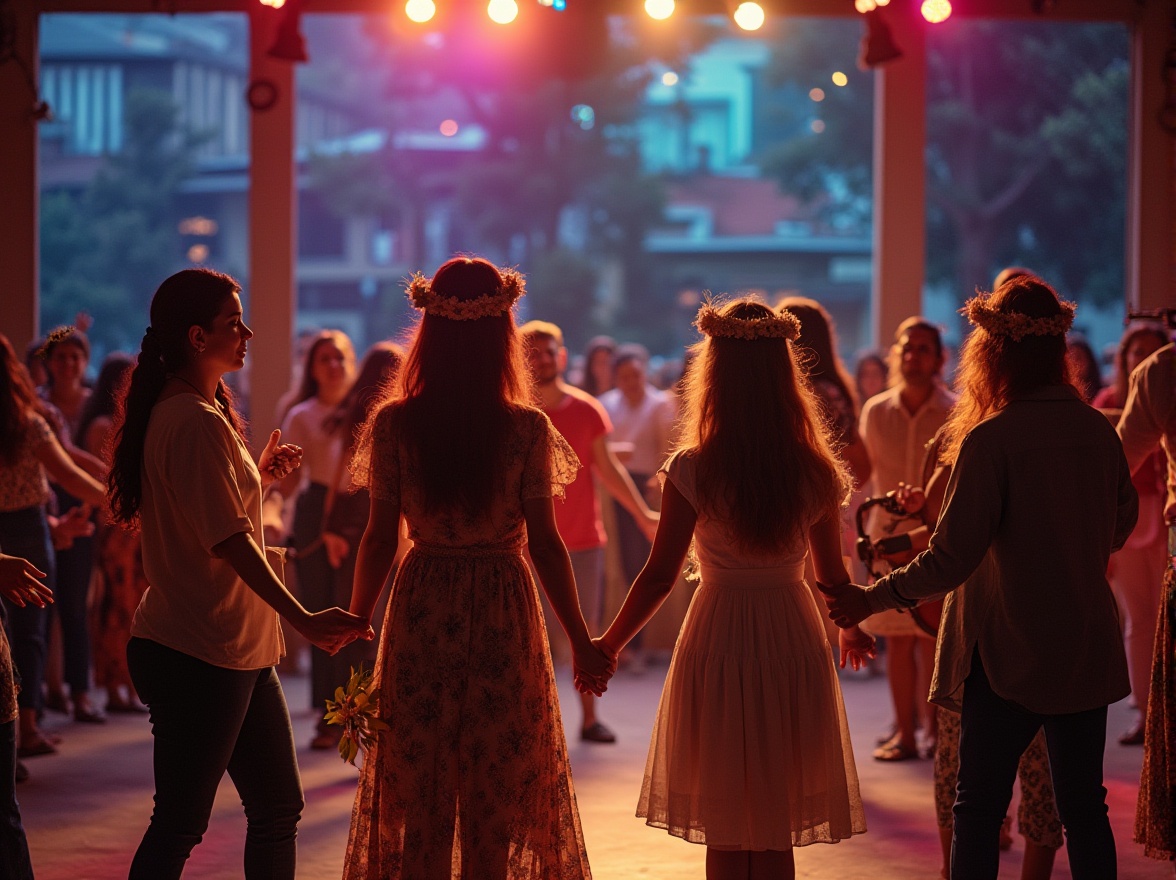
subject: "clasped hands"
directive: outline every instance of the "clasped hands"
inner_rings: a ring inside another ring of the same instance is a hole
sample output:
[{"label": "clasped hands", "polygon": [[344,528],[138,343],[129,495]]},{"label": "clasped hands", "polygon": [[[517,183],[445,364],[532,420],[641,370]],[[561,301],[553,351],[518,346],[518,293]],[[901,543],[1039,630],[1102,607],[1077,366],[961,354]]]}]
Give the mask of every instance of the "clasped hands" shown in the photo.
[{"label": "clasped hands", "polygon": [[606,691],[608,682],[615,673],[617,666],[617,653],[611,650],[602,639],[598,638],[589,641],[579,648],[573,647],[573,663],[574,683],[577,690],[584,694],[590,693],[598,697]]},{"label": "clasped hands", "polygon": [[302,448],[293,444],[280,444],[281,430],[276,428],[271,434],[269,439],[258,460],[258,468],[265,482],[282,480],[299,467],[303,456]]},{"label": "clasped hands", "polygon": [[855,626],[871,614],[866,598],[867,594],[863,587],[850,583],[832,586],[821,584],[820,589],[829,611],[829,617],[837,626],[844,630]]},{"label": "clasped hands", "polygon": [[333,655],[350,643],[361,638],[370,641],[375,638],[374,630],[367,619],[338,607],[333,607],[325,610],[308,614],[299,629],[302,635],[315,645],[329,654]]}]

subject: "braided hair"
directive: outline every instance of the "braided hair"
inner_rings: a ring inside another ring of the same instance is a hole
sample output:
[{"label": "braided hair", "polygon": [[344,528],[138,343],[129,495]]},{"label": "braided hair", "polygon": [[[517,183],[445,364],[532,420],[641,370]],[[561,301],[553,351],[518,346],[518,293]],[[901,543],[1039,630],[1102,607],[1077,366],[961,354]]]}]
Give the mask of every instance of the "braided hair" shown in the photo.
[{"label": "braided hair", "polygon": [[[109,498],[114,519],[130,527],[136,523],[142,501],[142,467],[147,429],[151,414],[169,376],[184,367],[193,357],[187,334],[193,325],[208,329],[228,298],[240,292],[240,284],[230,276],[209,269],[183,269],[166,279],[153,296],[150,309],[151,325],[145,331],[137,361],[115,420],[116,426],[112,464],[109,477]],[[235,431],[244,439],[245,424],[235,407],[232,393],[222,377],[218,382],[215,397],[216,403]]]}]

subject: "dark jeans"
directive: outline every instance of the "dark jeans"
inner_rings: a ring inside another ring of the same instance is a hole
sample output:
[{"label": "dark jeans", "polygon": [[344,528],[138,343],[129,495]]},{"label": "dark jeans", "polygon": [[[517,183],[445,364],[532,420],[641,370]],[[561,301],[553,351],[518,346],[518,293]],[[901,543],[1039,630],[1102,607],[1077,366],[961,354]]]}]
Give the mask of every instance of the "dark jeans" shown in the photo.
[{"label": "dark jeans", "polygon": [[[22,686],[17,700],[22,709],[40,709],[43,704],[42,686],[45,666],[48,610],[30,604],[22,608],[4,599],[6,623],[14,664]],[[37,506],[9,512],[0,512],[0,550],[9,555],[24,557],[48,575],[44,583],[56,591],[54,555],[44,508]]]},{"label": "dark jeans", "polygon": [[289,716],[281,686],[273,668],[243,671],[214,666],[149,640],[132,637],[127,648],[129,668],[137,692],[150,709],[154,744],[155,805],[150,824],[133,859],[129,880],[170,880],[181,876],[185,862],[206,831],[219,783],[227,770],[240,795],[248,823],[244,859],[244,876],[249,880],[293,880],[295,875],[297,826],[304,803]]},{"label": "dark jeans", "polygon": [[1106,805],[1106,790],[1102,783],[1107,707],[1063,715],[1035,714],[994,694],[977,652],[973,654],[971,671],[964,686],[959,753],[959,770],[951,861],[951,880],[995,880],[999,867],[999,830],[1008,808],[1020,757],[1040,728],[1044,727],[1059,815],[1064,827],[1070,867],[1074,880],[1113,880],[1116,876],[1116,851]]},{"label": "dark jeans", "polygon": [[33,874],[26,838],[15,793],[16,741],[16,721],[0,724],[0,876],[8,880],[32,880]]},{"label": "dark jeans", "polygon": [[[324,610],[338,604],[334,596],[336,572],[331,568],[324,548],[318,541],[321,535],[324,521],[323,512],[328,490],[325,485],[311,482],[298,498],[292,528],[293,543],[296,554],[294,561],[299,595],[303,605],[311,612]],[[325,701],[333,698],[336,687],[347,685],[348,662],[311,645],[311,688],[310,692],[311,708],[321,715],[325,712]],[[320,718],[319,729],[326,730],[326,724]],[[300,552],[313,544],[315,548],[309,552]]]},{"label": "dark jeans", "polygon": [[[54,602],[49,609],[51,619],[54,615],[60,620],[63,658],[63,677],[72,694],[84,693],[90,688],[91,644],[87,604],[95,556],[95,540],[92,536],[75,538],[70,548],[56,551],[56,582]],[[58,509],[63,514],[80,504],[80,500],[57,488]]]}]

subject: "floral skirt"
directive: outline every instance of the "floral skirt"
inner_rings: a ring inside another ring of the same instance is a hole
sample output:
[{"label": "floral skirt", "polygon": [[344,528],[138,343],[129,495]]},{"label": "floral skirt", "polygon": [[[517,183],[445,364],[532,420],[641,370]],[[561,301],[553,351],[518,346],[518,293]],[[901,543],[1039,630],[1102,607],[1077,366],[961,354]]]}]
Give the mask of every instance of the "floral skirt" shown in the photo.
[{"label": "floral skirt", "polygon": [[1159,619],[1156,632],[1150,691],[1146,714],[1144,760],[1137,806],[1134,840],[1144,845],[1146,856],[1158,859],[1176,860],[1176,721],[1176,568],[1170,562],[1165,574]]},{"label": "floral skirt", "polygon": [[344,871],[344,880],[430,880],[444,878],[468,880],[588,880],[590,875],[573,788],[553,672],[535,584],[517,548],[510,551],[431,552],[414,548],[403,560],[394,582],[381,637],[374,684],[380,691],[381,715],[391,727],[366,754],[354,805]]},{"label": "floral skirt", "polygon": [[867,830],[839,682],[819,612],[800,571],[775,570],[703,571],[701,584],[690,605],[674,653],[655,723],[637,815],[687,841],[733,850],[782,850],[818,842],[834,842]]}]

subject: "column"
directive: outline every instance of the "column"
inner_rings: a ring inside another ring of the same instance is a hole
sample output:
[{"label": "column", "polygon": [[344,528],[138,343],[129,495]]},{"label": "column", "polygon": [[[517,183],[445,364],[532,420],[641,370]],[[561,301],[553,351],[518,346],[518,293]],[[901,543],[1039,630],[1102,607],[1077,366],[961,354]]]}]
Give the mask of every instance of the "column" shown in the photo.
[{"label": "column", "polygon": [[250,115],[249,271],[249,319],[256,334],[250,344],[251,414],[254,437],[262,443],[276,424],[275,405],[289,385],[296,307],[297,206],[295,176],[295,92],[293,63],[268,57],[283,12],[255,3],[250,6],[250,82],[272,84],[277,98],[268,109],[253,109]]},{"label": "column", "polygon": [[903,319],[922,312],[922,291],[925,269],[925,153],[926,51],[923,25],[913,1],[891,3],[881,11],[903,56],[878,67],[875,73],[874,145],[873,166],[874,215],[873,219],[872,332],[876,348],[889,347],[896,327]]}]

